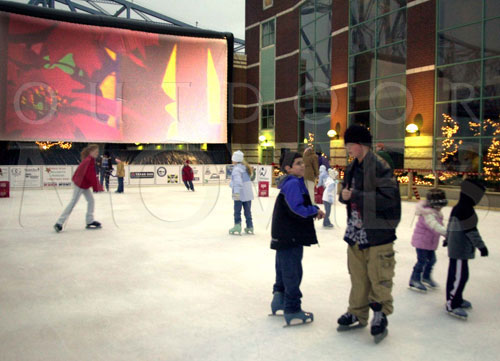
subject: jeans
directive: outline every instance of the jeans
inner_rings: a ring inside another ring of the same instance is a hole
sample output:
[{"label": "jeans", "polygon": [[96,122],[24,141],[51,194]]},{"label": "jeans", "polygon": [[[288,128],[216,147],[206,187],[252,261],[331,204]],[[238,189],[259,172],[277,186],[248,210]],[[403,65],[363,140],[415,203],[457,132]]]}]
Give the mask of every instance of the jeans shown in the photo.
[{"label": "jeans", "polygon": [[273,288],[273,292],[284,292],[284,313],[294,313],[301,310],[301,300],[302,294],[300,290],[300,285],[303,273],[301,261],[303,256],[303,246],[299,246],[276,251],[276,259],[275,263],[276,275],[276,280]]},{"label": "jeans", "polygon": [[124,191],[124,178],[122,177],[118,177],[118,185],[117,192],[119,193],[123,193]]},{"label": "jeans", "polygon": [[183,181],[187,189],[187,190],[191,190],[194,191],[194,188],[193,183],[190,179],[189,181]]},{"label": "jeans", "polygon": [[61,215],[57,221],[58,224],[63,225],[66,221],[69,216],[77,203],[82,193],[86,199],[88,203],[86,217],[86,224],[91,224],[94,220],[94,200],[91,189],[83,189],[75,185],[73,187],[73,193],[72,198],[70,202]]},{"label": "jeans", "polygon": [[323,202],[325,209],[325,216],[323,222],[323,226],[326,226],[331,225],[329,218],[331,211],[332,204],[326,201],[323,201]]},{"label": "jeans", "polygon": [[247,228],[253,228],[252,216],[251,213],[251,201],[241,202],[243,201],[234,201],[234,223],[239,225],[242,221],[241,216],[241,209],[243,206],[246,222]]},{"label": "jeans", "polygon": [[430,278],[433,267],[436,262],[436,258],[435,251],[416,248],[417,256],[417,262],[414,267],[412,275],[412,279],[417,281],[421,281],[421,279],[428,279]]}]

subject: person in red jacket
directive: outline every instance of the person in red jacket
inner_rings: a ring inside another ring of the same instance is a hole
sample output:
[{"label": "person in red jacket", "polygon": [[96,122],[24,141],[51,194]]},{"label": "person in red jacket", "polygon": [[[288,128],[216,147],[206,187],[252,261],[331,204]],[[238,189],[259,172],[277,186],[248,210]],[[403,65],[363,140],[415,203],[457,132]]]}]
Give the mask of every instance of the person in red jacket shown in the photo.
[{"label": "person in red jacket", "polygon": [[58,232],[62,231],[63,226],[82,194],[83,194],[88,203],[86,218],[86,228],[101,228],[101,223],[94,220],[94,201],[92,193],[90,190],[90,186],[96,191],[103,191],[102,185],[98,181],[95,170],[95,159],[98,155],[99,151],[98,145],[92,144],[83,149],[81,153],[81,157],[82,161],[76,170],[72,178],[74,185],[72,199],[59,218],[53,228]]},{"label": "person in red jacket", "polygon": [[193,181],[194,179],[194,175],[193,170],[189,165],[190,161],[186,159],[184,167],[182,169],[182,179],[188,191],[190,190],[194,191]]}]

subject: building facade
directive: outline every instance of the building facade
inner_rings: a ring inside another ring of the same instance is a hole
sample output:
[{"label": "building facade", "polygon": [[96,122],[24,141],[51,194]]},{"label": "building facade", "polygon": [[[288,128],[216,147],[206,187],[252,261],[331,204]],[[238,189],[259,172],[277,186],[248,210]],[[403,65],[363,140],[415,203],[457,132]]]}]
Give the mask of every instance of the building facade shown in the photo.
[{"label": "building facade", "polygon": [[500,39],[500,1],[494,0],[246,0],[246,85],[241,87],[239,99],[247,99],[243,104],[235,104],[232,145],[247,151],[254,161],[268,163],[279,160],[281,149],[303,149],[306,144],[314,144],[316,150],[329,155],[335,164],[344,165],[346,161],[342,137],[347,126],[354,123],[368,126],[374,137],[374,141],[383,143],[393,158],[397,168],[446,170],[492,174],[500,172]]}]

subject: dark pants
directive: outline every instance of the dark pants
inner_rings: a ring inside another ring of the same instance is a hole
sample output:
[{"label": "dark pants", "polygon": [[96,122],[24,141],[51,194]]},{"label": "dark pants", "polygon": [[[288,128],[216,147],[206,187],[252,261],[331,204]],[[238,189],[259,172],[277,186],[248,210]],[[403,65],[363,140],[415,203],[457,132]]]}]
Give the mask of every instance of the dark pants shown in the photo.
[{"label": "dark pants", "polygon": [[436,262],[436,258],[435,251],[416,248],[417,258],[417,262],[414,267],[412,275],[412,279],[415,280],[421,281],[421,279],[429,279],[431,275],[433,267]]},{"label": "dark pants", "polygon": [[331,225],[329,218],[331,211],[332,204],[326,201],[323,201],[323,202],[325,209],[325,216],[323,221],[323,225],[326,226]]},{"label": "dark pants", "polygon": [[183,181],[187,189],[187,190],[191,190],[194,191],[194,188],[193,183],[190,179],[189,181]]},{"label": "dark pants", "polygon": [[298,246],[290,248],[276,251],[276,262],[275,266],[276,270],[276,281],[273,287],[273,292],[283,292],[285,296],[284,299],[284,313],[292,313],[300,311],[301,307],[301,300],[302,294],[300,290],[300,285],[303,273],[302,268],[303,246]]},{"label": "dark pants", "polygon": [[234,201],[234,223],[239,225],[242,221],[241,216],[241,210],[243,206],[246,223],[246,224],[248,228],[253,228],[253,224],[251,212],[251,201],[241,202],[243,201]]},{"label": "dark pants", "polygon": [[456,308],[461,307],[463,300],[463,292],[467,281],[469,276],[468,264],[468,260],[452,259],[450,258],[448,273],[446,293],[447,301],[447,308],[448,310]]},{"label": "dark pants", "polygon": [[124,191],[124,178],[122,177],[118,177],[118,185],[117,192],[119,193],[123,193]]}]

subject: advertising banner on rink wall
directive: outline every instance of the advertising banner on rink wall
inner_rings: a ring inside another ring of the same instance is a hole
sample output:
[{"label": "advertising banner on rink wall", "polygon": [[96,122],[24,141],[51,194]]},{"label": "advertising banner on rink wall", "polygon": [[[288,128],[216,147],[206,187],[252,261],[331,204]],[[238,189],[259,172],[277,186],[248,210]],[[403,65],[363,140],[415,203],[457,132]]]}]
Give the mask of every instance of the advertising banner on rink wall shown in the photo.
[{"label": "advertising banner on rink wall", "polygon": [[131,185],[155,185],[155,165],[129,165],[129,176]]},{"label": "advertising banner on rink wall", "polygon": [[177,184],[181,181],[180,170],[181,167],[176,165],[156,165],[155,176],[155,184],[162,185],[173,184]]},{"label": "advertising banner on rink wall", "polygon": [[12,188],[37,188],[42,186],[41,177],[41,166],[10,166],[9,169],[9,176],[10,184]]},{"label": "advertising banner on rink wall", "polygon": [[204,170],[203,174],[204,178],[204,183],[224,182],[226,179],[226,166],[224,165],[204,165]]},{"label": "advertising banner on rink wall", "polygon": [[72,179],[73,171],[72,166],[61,166],[57,165],[51,166],[52,165],[42,166],[43,177],[42,175],[43,183],[43,187],[72,187]]},{"label": "advertising banner on rink wall", "polygon": [[191,168],[193,169],[194,177],[193,183],[197,184],[198,183],[202,183],[203,181],[203,165],[198,165],[190,164]]},{"label": "advertising banner on rink wall", "polygon": [[6,166],[0,166],[0,181],[9,181],[9,168]]}]

